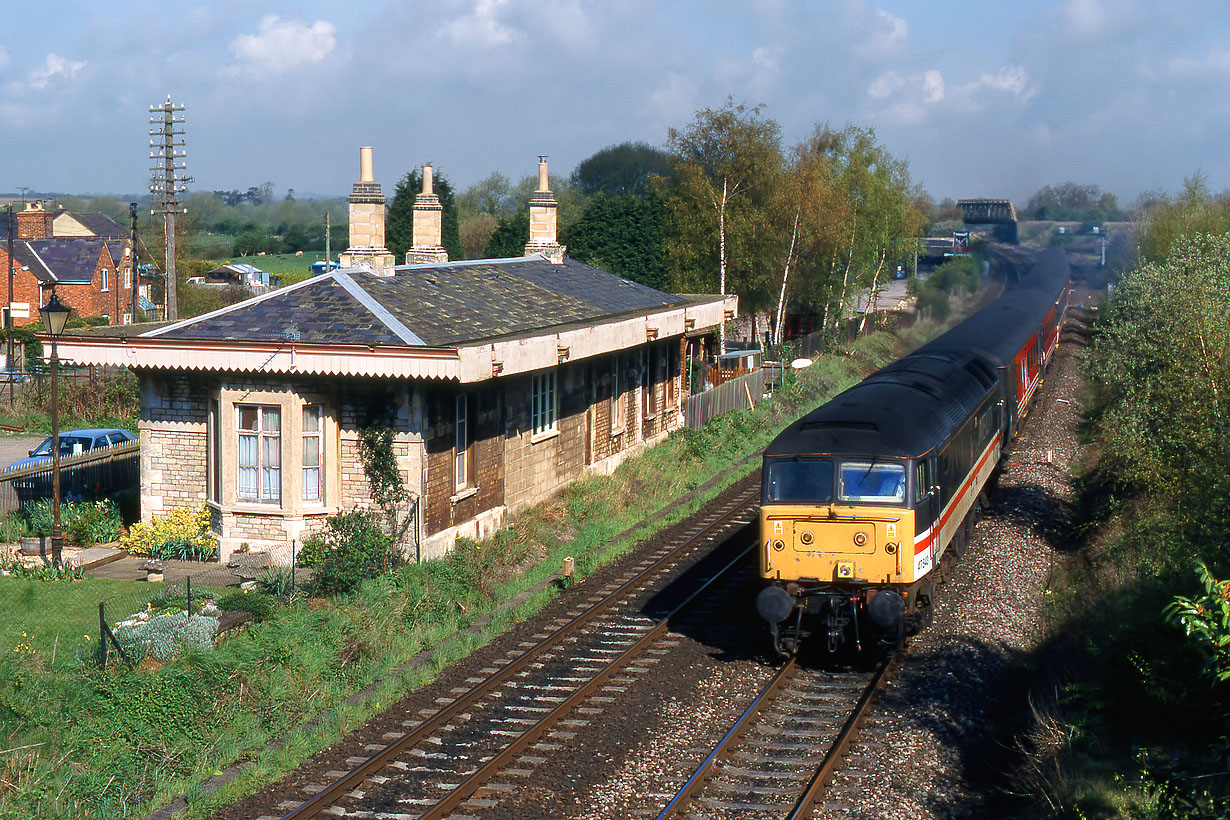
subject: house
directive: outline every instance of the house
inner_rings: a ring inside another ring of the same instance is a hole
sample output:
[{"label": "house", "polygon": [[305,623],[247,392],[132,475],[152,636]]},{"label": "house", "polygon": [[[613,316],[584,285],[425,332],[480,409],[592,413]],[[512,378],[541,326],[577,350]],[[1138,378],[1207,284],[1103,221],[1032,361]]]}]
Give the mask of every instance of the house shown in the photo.
[{"label": "house", "polygon": [[188,280],[189,284],[207,287],[225,288],[234,287],[240,288],[254,295],[265,293],[270,289],[270,274],[250,264],[244,263],[226,263],[208,271],[206,277],[193,277]]},{"label": "house", "polygon": [[52,220],[51,236],[60,237],[74,236],[116,239],[129,237],[129,232],[108,215],[98,212],[69,212],[61,207],[56,210]]},{"label": "house", "polygon": [[[15,214],[13,245],[13,286],[11,312],[15,326],[37,322],[39,306],[46,303],[52,288],[56,286],[58,295],[80,317],[106,317],[111,325],[132,322],[131,298],[132,276],[130,252],[131,244],[118,223],[101,213],[72,214],[62,209],[53,214],[39,202],[32,202]],[[0,236],[0,274],[9,268],[7,236]],[[10,311],[2,280],[0,280],[0,317]],[[148,295],[148,285],[141,285],[141,296]]]},{"label": "house", "polygon": [[[73,308],[75,315],[82,317],[102,316],[113,324],[131,322],[131,263],[127,241],[79,237],[14,240],[13,245],[13,286],[11,310],[15,327],[39,321],[38,308],[47,302],[54,286],[60,299]],[[7,243],[0,243],[0,272],[8,271]],[[6,301],[0,304],[0,317],[11,309]],[[4,283],[0,280],[0,294]]]},{"label": "house", "polygon": [[351,237],[342,268],[205,315],[129,335],[61,337],[60,355],[81,364],[126,365],[139,376],[141,397],[141,513],[147,521],[177,507],[208,504],[224,558],[242,544],[281,550],[321,527],[327,514],[371,503],[360,451],[360,432],[369,427],[393,427],[396,462],[416,514],[405,546],[413,558],[447,553],[459,536],[484,537],[502,525],[509,512],[544,499],[563,485],[589,473],[604,473],[680,426],[682,352],[689,338],[712,333],[737,311],[735,296],[682,296],[661,292],[567,258],[555,238],[556,208],[543,162],[531,204],[533,231],[523,257],[453,262],[440,258],[440,210],[425,168],[423,193],[416,198],[413,251],[434,260],[398,266],[384,247],[384,200],[371,174],[371,149],[364,148],[351,202]]}]

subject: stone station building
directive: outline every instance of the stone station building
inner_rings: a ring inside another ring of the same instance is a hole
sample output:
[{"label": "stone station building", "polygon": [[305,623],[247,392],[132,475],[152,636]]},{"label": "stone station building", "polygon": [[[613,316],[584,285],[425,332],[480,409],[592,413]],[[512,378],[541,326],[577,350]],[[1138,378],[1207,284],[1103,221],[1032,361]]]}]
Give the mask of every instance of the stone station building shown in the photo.
[{"label": "stone station building", "polygon": [[398,468],[413,499],[414,525],[406,546],[412,559],[442,555],[462,536],[485,537],[503,524],[509,512],[537,502],[583,474],[612,471],[627,456],[659,440],[681,424],[681,353],[689,337],[712,332],[736,314],[736,297],[670,295],[570,259],[555,239],[555,207],[543,161],[532,205],[534,230],[525,257],[453,262],[441,261],[439,202],[431,191],[431,168],[424,168],[424,192],[416,200],[414,245],[407,257],[438,260],[394,267],[384,247],[383,203],[371,173],[370,149],[364,149],[351,207],[359,209],[361,236],[342,257],[346,267],[205,315],[151,329],[135,326],[127,334],[62,336],[61,357],[82,364],[125,365],[137,373],[141,389],[141,505],[147,522],[177,507],[208,504],[224,561],[239,545],[281,551],[323,525],[326,515],[371,503],[359,445],[362,428],[392,426]]}]

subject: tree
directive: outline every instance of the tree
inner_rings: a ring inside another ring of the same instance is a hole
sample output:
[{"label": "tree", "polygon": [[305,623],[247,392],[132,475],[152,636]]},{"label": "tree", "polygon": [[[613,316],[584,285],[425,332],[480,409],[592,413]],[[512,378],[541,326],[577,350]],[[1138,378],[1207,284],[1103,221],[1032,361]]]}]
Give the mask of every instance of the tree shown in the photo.
[{"label": "tree", "polygon": [[525,247],[529,240],[529,213],[527,204],[526,208],[511,215],[501,219],[485,245],[483,256],[488,259],[497,258],[518,257],[524,255]]},{"label": "tree", "polygon": [[620,144],[606,147],[581,162],[571,175],[571,182],[586,196],[592,196],[600,193],[612,196],[624,194],[641,194],[648,190],[651,175],[666,176],[670,173],[670,158],[665,151],[642,142],[625,142]]},{"label": "tree", "polygon": [[[404,175],[397,184],[386,220],[386,245],[396,259],[403,259],[413,242],[413,207],[415,199],[422,190],[422,172],[420,168],[415,168]],[[434,170],[433,175],[433,192],[438,196],[442,209],[442,234],[441,243],[452,261],[466,258],[465,247],[461,241],[460,224],[457,204],[451,184],[442,171]]]},{"label": "tree", "polygon": [[644,195],[622,194],[611,196],[600,193],[589,199],[579,220],[560,236],[571,257],[651,287],[662,289],[667,286],[663,236],[665,209],[660,196],[648,190]]},{"label": "tree", "polygon": [[667,239],[672,281],[677,291],[706,292],[716,287],[719,293],[735,292],[749,313],[772,304],[770,267],[772,232],[769,227],[772,191],[782,166],[779,125],[762,117],[759,106],[750,109],[729,99],[721,109],[700,109],[691,125],[683,131],[669,129],[668,144],[673,179],[665,185],[668,230]]},{"label": "tree", "polygon": [[1168,509],[1181,516],[1193,542],[1215,546],[1230,538],[1230,234],[1198,234],[1177,238],[1165,259],[1145,262],[1122,278],[1104,312],[1094,344],[1089,373],[1103,390],[1099,427],[1103,443],[1103,462],[1122,483],[1148,498],[1157,509]]}]

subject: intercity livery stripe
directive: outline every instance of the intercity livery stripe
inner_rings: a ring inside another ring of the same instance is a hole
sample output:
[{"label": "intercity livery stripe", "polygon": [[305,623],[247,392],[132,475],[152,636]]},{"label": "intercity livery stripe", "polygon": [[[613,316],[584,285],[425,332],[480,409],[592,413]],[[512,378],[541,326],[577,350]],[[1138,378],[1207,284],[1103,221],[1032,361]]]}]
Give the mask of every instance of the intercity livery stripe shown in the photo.
[{"label": "intercity livery stripe", "polygon": [[[947,524],[954,513],[962,504],[969,493],[974,482],[988,460],[995,452],[1000,439],[996,436],[984,451],[975,467],[967,475],[959,491],[950,501],[942,513],[939,527],[941,531]],[[935,527],[933,526],[915,536],[915,555],[921,554],[929,548],[935,534]]]}]

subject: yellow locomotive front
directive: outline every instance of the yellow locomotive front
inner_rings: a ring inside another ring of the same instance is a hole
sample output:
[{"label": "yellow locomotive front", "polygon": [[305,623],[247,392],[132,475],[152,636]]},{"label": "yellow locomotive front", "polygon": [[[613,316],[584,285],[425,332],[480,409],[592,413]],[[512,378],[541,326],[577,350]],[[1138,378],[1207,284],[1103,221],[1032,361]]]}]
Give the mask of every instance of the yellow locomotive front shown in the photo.
[{"label": "yellow locomotive front", "polygon": [[831,652],[849,636],[858,648],[867,638],[899,640],[905,627],[912,589],[921,566],[915,559],[915,513],[907,502],[909,462],[891,459],[812,455],[765,458],[760,519],[760,570],[765,586],[757,600],[757,609],[769,625],[779,652],[793,653],[807,631],[824,631]]}]

